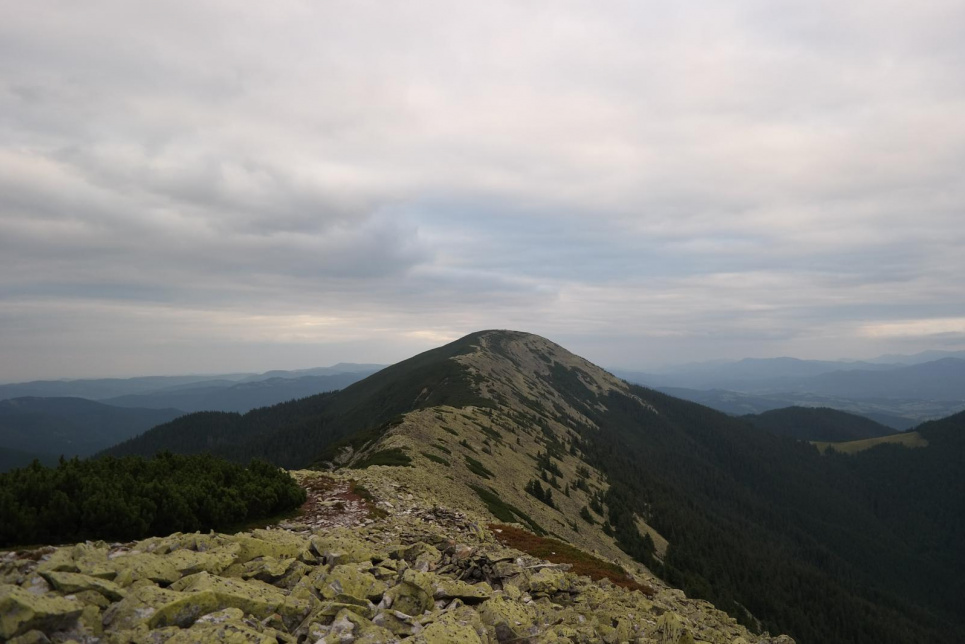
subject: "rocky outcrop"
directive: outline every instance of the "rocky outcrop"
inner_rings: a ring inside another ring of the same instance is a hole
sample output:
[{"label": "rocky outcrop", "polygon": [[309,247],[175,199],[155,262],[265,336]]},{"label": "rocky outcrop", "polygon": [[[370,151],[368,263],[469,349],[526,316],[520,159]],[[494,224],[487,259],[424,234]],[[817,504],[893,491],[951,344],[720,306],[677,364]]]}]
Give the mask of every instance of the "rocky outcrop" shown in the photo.
[{"label": "rocky outcrop", "polygon": [[315,499],[328,518],[304,517],[302,522],[237,534],[179,534],[127,544],[92,543],[7,554],[0,561],[0,639],[18,643],[55,641],[173,643],[198,641],[368,643],[391,642],[709,642],[725,644],[790,641],[756,636],[705,602],[689,600],[678,591],[660,586],[652,596],[574,574],[565,565],[551,564],[502,545],[481,519],[456,510],[418,505],[403,508],[396,498],[381,501],[382,512],[360,512],[353,506],[350,520],[333,515],[324,498]]}]

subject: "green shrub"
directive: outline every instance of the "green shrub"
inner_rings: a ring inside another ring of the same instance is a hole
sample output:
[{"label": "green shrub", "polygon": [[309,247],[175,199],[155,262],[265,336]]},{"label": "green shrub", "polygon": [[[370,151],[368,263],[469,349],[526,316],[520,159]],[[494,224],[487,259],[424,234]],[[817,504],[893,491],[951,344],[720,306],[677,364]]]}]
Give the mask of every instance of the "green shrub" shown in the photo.
[{"label": "green shrub", "polygon": [[448,460],[435,454],[430,453],[426,452],[420,452],[423,456],[432,461],[443,465],[447,467],[451,466]]},{"label": "green shrub", "polygon": [[412,459],[401,449],[397,448],[394,448],[373,453],[366,458],[352,466],[353,469],[364,469],[369,467],[378,465],[385,466],[411,466]]},{"label": "green shrub", "polygon": [[38,463],[0,475],[0,545],[73,542],[91,539],[130,540],[176,532],[224,530],[278,515],[296,508],[305,501],[305,493],[286,471],[260,461],[252,461],[247,467],[209,455],[176,455],[162,451],[153,460],[139,457],[105,458],[94,460],[62,459],[56,467],[43,467]]},{"label": "green shrub", "polygon": [[477,460],[467,455],[464,456],[468,469],[475,474],[487,479],[491,478],[495,475],[490,471]]}]

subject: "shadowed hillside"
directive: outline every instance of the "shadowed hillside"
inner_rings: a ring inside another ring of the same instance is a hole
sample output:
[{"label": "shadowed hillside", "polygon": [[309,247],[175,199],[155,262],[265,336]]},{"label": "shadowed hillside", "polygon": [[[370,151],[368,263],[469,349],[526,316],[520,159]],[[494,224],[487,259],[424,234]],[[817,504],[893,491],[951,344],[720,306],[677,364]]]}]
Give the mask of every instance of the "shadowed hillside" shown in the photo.
[{"label": "shadowed hillside", "polygon": [[749,422],[757,427],[779,435],[787,436],[798,440],[836,442],[875,438],[896,433],[895,430],[861,416],[827,408],[791,407],[743,417]]}]

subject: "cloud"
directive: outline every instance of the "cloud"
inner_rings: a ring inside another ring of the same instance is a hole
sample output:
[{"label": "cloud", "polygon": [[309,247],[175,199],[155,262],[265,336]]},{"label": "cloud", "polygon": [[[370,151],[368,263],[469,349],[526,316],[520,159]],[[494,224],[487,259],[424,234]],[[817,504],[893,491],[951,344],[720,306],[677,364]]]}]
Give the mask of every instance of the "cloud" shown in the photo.
[{"label": "cloud", "polygon": [[[201,353],[226,368],[249,368],[302,342],[322,347],[334,357],[388,361],[366,351],[379,347],[392,357],[483,327],[517,327],[571,340],[601,363],[797,353],[803,357],[870,356],[932,335],[867,332],[913,321],[923,329],[965,316],[962,269],[965,144],[965,50],[958,33],[965,11],[960,2],[741,3],[453,3],[281,2],[260,6],[209,0],[149,5],[103,0],[74,4],[0,1],[5,18],[0,28],[0,302],[5,379],[64,373],[45,348],[74,340],[77,370],[103,374],[119,367],[104,352],[137,353],[160,336],[181,349],[145,356],[140,372],[178,368]],[[262,347],[247,362],[236,360],[238,345]],[[115,348],[102,343],[97,328],[110,328]]]}]

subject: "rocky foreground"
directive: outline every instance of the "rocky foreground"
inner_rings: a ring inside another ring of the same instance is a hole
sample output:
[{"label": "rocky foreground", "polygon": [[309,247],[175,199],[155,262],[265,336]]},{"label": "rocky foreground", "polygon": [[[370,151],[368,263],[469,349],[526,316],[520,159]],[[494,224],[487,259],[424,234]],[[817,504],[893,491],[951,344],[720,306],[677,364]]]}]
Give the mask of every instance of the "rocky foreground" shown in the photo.
[{"label": "rocky foreground", "polygon": [[[92,543],[7,553],[0,558],[0,640],[19,644],[43,642],[171,643],[209,641],[270,644],[293,642],[356,643],[414,642],[633,642],[742,644],[791,643],[790,637],[755,636],[706,602],[689,599],[651,579],[637,591],[570,572],[567,564],[551,563],[502,544],[499,526],[487,526],[485,519],[427,503],[395,485],[355,488],[344,475],[297,474],[311,497],[297,521],[237,534],[178,534],[125,544]],[[366,472],[367,485],[378,479]]]}]

